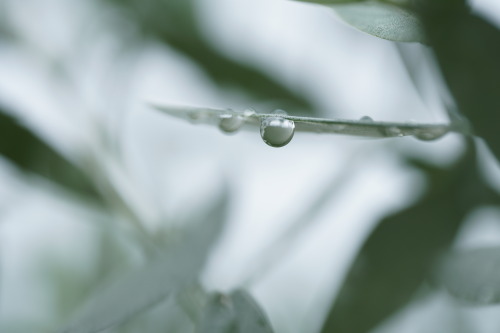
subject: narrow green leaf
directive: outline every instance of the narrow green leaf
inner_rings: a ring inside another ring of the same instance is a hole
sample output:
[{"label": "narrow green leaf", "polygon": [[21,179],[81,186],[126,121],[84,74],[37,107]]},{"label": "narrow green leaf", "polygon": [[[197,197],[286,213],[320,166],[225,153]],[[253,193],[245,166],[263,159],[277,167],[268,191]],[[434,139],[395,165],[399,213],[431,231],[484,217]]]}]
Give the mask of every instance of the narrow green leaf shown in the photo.
[{"label": "narrow green leaf", "polygon": [[326,133],[348,135],[364,137],[377,138],[412,136],[422,140],[433,140],[441,137],[449,132],[460,132],[463,128],[454,124],[421,124],[410,122],[395,122],[375,121],[368,117],[364,117],[358,120],[313,118],[307,117],[290,116],[285,113],[271,113],[267,114],[261,113],[257,113],[253,110],[237,111],[226,109],[201,108],[197,107],[181,106],[152,106],[156,109],[169,115],[199,124],[206,124],[221,127],[221,122],[231,117],[238,118],[241,123],[241,127],[245,125],[256,127],[260,127],[262,119],[277,117],[293,121],[295,125],[295,132]]},{"label": "narrow green leaf", "polygon": [[421,5],[419,11],[427,33],[429,41],[433,49],[446,82],[461,112],[469,118],[476,134],[484,138],[496,157],[500,160],[500,144],[498,126],[500,122],[500,100],[499,96],[500,86],[500,30],[482,18],[470,12],[463,0],[421,0]]},{"label": "narrow green leaf", "polygon": [[155,259],[139,269],[133,271],[106,285],[91,298],[83,309],[67,327],[60,332],[66,333],[89,333],[98,332],[121,323],[138,313],[163,300],[168,296],[176,294],[195,283],[203,267],[211,248],[221,232],[226,220],[228,195],[226,191],[221,197],[203,222],[190,226],[186,231],[183,237]]},{"label": "narrow green leaf", "polygon": [[238,290],[228,295],[217,293],[211,296],[208,302],[205,312],[198,329],[196,333],[231,333],[235,332],[242,333],[270,333],[274,332],[266,315],[252,297],[246,292],[242,290]]},{"label": "narrow green leaf", "polygon": [[498,195],[493,194],[492,190],[479,180],[476,168],[474,149],[470,148],[468,153],[450,170],[441,169],[420,163],[420,169],[426,174],[429,183],[427,192],[413,205],[382,220],[365,242],[353,264],[324,324],[322,333],[340,332],[365,333],[370,331],[386,318],[406,304],[412,297],[426,276],[436,256],[448,248],[455,236],[459,227],[472,207],[485,203],[493,196],[498,200]]},{"label": "narrow green leaf", "polygon": [[425,36],[422,24],[416,14],[411,10],[407,8],[377,1],[364,1],[366,2],[331,5],[328,6],[336,11],[340,18],[350,25],[364,32],[383,39],[400,42],[418,42],[425,43]]},{"label": "narrow green leaf", "polygon": [[461,300],[475,304],[496,304],[500,303],[500,247],[488,247],[450,253],[441,259],[432,275],[432,280],[435,284],[444,288],[450,293]]},{"label": "narrow green leaf", "polygon": [[2,136],[2,140],[0,140],[0,155],[12,163],[23,171],[39,175],[61,186],[66,189],[94,200],[99,200],[99,195],[92,182],[80,169],[76,167],[67,160],[24,125],[20,124],[15,118],[11,116],[0,107],[0,132]]}]

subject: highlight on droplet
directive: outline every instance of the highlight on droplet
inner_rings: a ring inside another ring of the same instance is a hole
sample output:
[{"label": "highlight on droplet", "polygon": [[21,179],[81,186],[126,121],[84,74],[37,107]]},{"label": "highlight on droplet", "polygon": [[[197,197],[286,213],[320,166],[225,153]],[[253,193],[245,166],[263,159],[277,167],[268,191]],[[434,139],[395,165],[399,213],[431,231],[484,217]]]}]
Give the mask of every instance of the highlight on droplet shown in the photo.
[{"label": "highlight on droplet", "polygon": [[272,147],[282,147],[288,144],[292,139],[294,135],[295,129],[295,123],[291,120],[286,119],[281,117],[266,117],[261,120],[260,132],[262,138],[265,143]]}]

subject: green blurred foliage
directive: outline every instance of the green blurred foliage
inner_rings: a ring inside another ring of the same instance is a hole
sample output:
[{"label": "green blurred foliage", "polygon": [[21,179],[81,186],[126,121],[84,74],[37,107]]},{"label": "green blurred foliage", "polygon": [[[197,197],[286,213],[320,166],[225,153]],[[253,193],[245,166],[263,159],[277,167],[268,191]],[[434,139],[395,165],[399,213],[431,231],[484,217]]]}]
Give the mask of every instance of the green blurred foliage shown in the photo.
[{"label": "green blurred foliage", "polygon": [[500,274],[500,247],[496,246],[491,246],[451,252],[439,259],[432,273],[432,282],[437,286],[443,288],[458,299],[472,305],[487,305],[500,303],[500,284],[497,279]]},{"label": "green blurred foliage", "polygon": [[229,57],[222,52],[207,39],[197,17],[197,10],[196,1],[192,0],[102,0],[118,9],[121,16],[130,24],[134,24],[142,34],[140,38],[151,38],[161,43],[169,45],[195,63],[217,84],[222,88],[238,89],[249,97],[252,105],[270,102],[279,105],[292,113],[307,114],[317,113],[311,100],[302,91],[293,91],[264,71],[258,68]]},{"label": "green blurred foliage", "polygon": [[[230,194],[226,189],[210,210],[204,214],[204,219],[198,223],[194,223],[184,228],[182,235],[173,241],[165,249],[158,249],[157,253],[144,265],[126,272],[119,277],[104,284],[87,301],[77,315],[61,332],[70,333],[90,333],[119,325],[129,320],[136,315],[168,298],[175,297],[196,284],[210,252],[220,235],[227,221],[227,212]],[[177,307],[175,303],[172,309],[176,311]]]},{"label": "green blurred foliage", "polygon": [[476,134],[485,139],[488,145],[498,159],[500,155],[500,142],[496,125],[500,120],[500,101],[499,97],[500,85],[500,30],[484,19],[470,12],[464,1],[459,0],[435,1],[418,1],[420,15],[425,26],[427,34],[446,82],[461,112],[469,118]]},{"label": "green blurred foliage", "polygon": [[101,202],[100,195],[92,182],[82,170],[71,163],[53,148],[31,130],[20,123],[0,106],[0,132],[2,136],[0,143],[0,155],[19,168],[24,171],[41,176],[74,193],[82,196],[95,202]]},{"label": "green blurred foliage", "polygon": [[476,166],[476,156],[474,146],[469,143],[468,151],[457,164],[448,169],[443,169],[418,161],[410,162],[427,176],[428,186],[426,193],[413,205],[382,220],[366,240],[352,266],[344,284],[335,301],[322,330],[323,333],[333,333],[340,332],[363,333],[368,332],[411,300],[429,272],[436,257],[450,246],[460,226],[471,210],[479,205],[499,203],[500,196],[483,182]]}]

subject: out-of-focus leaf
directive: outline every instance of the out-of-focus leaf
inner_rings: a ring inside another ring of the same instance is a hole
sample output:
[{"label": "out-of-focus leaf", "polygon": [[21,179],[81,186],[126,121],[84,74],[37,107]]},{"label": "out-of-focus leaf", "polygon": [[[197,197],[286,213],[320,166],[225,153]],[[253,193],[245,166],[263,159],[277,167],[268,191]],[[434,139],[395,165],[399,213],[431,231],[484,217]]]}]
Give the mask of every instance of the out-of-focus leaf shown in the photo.
[{"label": "out-of-focus leaf", "polygon": [[422,25],[417,16],[414,12],[408,9],[390,4],[376,1],[368,1],[359,3],[332,5],[330,7],[335,10],[340,17],[347,23],[362,31],[377,37],[393,41],[402,42],[425,42],[425,36]]},{"label": "out-of-focus leaf", "polygon": [[66,189],[94,200],[100,200],[98,193],[91,180],[79,169],[72,164],[25,126],[21,124],[13,117],[3,110],[0,105],[0,132],[1,136],[0,145],[0,155],[24,171],[36,174],[50,180]]},{"label": "out-of-focus leaf", "polygon": [[314,109],[310,100],[299,91],[293,91],[264,71],[224,55],[221,51],[206,38],[203,29],[199,24],[197,15],[195,1],[191,0],[101,0],[117,6],[128,24],[135,24],[142,33],[141,40],[142,42],[144,35],[169,45],[199,65],[213,81],[223,87],[233,89],[238,88],[257,102],[277,102],[290,108],[291,112],[300,112],[304,114],[314,113]]},{"label": "out-of-focus leaf", "polygon": [[489,247],[485,248],[479,248],[451,253],[443,257],[438,263],[435,270],[432,275],[432,281],[438,285],[444,288],[453,295],[462,300],[476,304],[489,304],[500,303],[500,247]]},{"label": "out-of-focus leaf", "polygon": [[228,295],[217,293],[211,296],[209,300],[203,317],[198,328],[197,333],[231,333],[235,332],[242,333],[270,333],[274,332],[267,317],[260,307],[248,293],[242,290],[238,290]]},{"label": "out-of-focus leaf", "polygon": [[500,146],[499,133],[497,125],[500,121],[500,100],[499,96],[500,86],[500,30],[485,20],[471,13],[466,6],[464,0],[420,0],[418,9],[430,43],[434,51],[443,75],[450,90],[455,99],[460,111],[470,119],[475,133],[484,138],[496,157],[500,160]]},{"label": "out-of-focus leaf", "polygon": [[347,332],[354,333],[367,333],[382,321],[409,301],[426,276],[436,256],[442,251],[446,250],[454,238],[459,227],[471,208],[481,204],[489,203],[493,201],[500,202],[498,194],[482,183],[477,174],[474,149],[470,147],[468,152],[458,163],[448,170],[414,162],[428,177],[428,188],[426,193],[413,205],[382,220],[365,242],[353,264],[324,324],[323,333]]},{"label": "out-of-focus leaf", "polygon": [[105,286],[90,299],[86,306],[62,332],[69,333],[87,333],[98,332],[126,321],[132,316],[163,300],[168,296],[175,294],[194,284],[207,258],[209,251],[221,232],[226,220],[226,213],[229,193],[225,192],[205,218],[203,222],[192,225],[187,229],[183,237],[169,247],[159,256],[139,269],[129,272],[118,279]]},{"label": "out-of-focus leaf", "polygon": [[388,1],[359,1],[337,0],[299,0],[299,1],[323,4],[336,11],[340,18],[350,25],[364,32],[383,39],[400,42],[425,42],[425,36],[423,27],[418,17],[413,11],[406,1],[394,1],[389,3]]}]

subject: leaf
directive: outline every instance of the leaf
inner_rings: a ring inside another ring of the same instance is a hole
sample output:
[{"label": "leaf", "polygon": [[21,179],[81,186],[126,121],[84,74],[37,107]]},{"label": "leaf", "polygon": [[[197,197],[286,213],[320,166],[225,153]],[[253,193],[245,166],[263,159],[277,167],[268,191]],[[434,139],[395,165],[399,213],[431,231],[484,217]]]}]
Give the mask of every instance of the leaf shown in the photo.
[{"label": "leaf", "polygon": [[493,304],[500,303],[500,247],[487,247],[450,253],[442,258],[438,263],[435,270],[432,275],[432,280],[435,284],[444,288],[451,294],[461,300],[475,304]]},{"label": "leaf", "polygon": [[418,163],[412,163],[426,173],[429,183],[427,192],[413,205],[382,220],[364,243],[353,264],[339,293],[330,310],[322,330],[323,333],[338,332],[365,333],[370,331],[409,301],[423,281],[437,255],[448,248],[468,213],[474,207],[493,200],[498,200],[498,195],[480,181],[476,168],[474,148],[469,147],[468,152],[461,161],[448,170]]},{"label": "leaf", "polygon": [[231,333],[235,332],[242,333],[270,333],[274,332],[268,319],[257,303],[248,293],[242,290],[238,290],[228,295],[217,293],[211,296],[209,300],[203,317],[197,331],[199,333]]},{"label": "leaf", "polygon": [[217,203],[207,215],[205,221],[189,227],[181,240],[170,247],[155,259],[139,269],[130,272],[119,279],[105,286],[89,300],[84,308],[66,328],[61,331],[65,333],[89,333],[98,332],[122,323],[134,315],[163,300],[170,295],[173,295],[194,284],[206,261],[209,251],[221,232],[226,218],[228,195],[226,190]]},{"label": "leaf", "polygon": [[430,43],[433,49],[446,82],[461,112],[469,118],[476,134],[484,138],[496,157],[500,160],[500,143],[497,126],[500,122],[500,100],[498,93],[500,89],[500,30],[485,20],[470,12],[462,0],[431,0],[422,2],[419,11]]},{"label": "leaf", "polygon": [[364,32],[383,39],[400,42],[416,42],[425,43],[425,36],[423,27],[417,15],[409,9],[402,7],[377,1],[365,1],[367,2],[332,5],[327,6],[336,11],[340,18],[350,25]]},{"label": "leaf", "polygon": [[78,168],[73,165],[43,140],[26,127],[18,122],[15,118],[11,116],[0,106],[0,132],[2,136],[2,140],[0,140],[0,155],[5,158],[23,171],[36,174],[45,178],[68,190],[94,200],[100,201],[100,197],[95,187],[90,179]]},{"label": "leaf", "polygon": [[424,29],[418,17],[412,9],[407,1],[394,1],[390,3],[384,1],[328,0],[298,0],[304,2],[310,2],[322,4],[336,11],[339,17],[348,24],[364,32],[383,39],[400,42],[415,42],[426,43]]},{"label": "leaf", "polygon": [[409,122],[404,123],[373,121],[370,117],[364,117],[359,120],[330,119],[290,116],[285,113],[272,113],[268,114],[258,113],[252,110],[236,111],[229,109],[222,109],[204,108],[184,106],[153,106],[153,108],[175,117],[187,120],[194,123],[214,125],[220,127],[221,121],[230,117],[238,118],[241,122],[241,126],[247,125],[259,128],[262,120],[267,118],[276,117],[290,120],[295,122],[295,132],[328,133],[375,138],[379,138],[409,136],[414,136],[419,139],[424,140],[433,140],[441,137],[449,132],[460,132],[462,127],[446,124],[421,124]]}]

